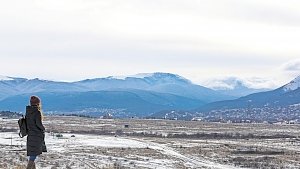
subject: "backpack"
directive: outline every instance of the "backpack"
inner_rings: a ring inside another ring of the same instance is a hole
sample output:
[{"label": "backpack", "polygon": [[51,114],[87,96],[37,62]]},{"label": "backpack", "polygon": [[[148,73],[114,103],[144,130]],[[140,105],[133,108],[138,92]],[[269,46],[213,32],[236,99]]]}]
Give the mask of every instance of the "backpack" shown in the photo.
[{"label": "backpack", "polygon": [[26,119],[24,116],[18,120],[19,130],[20,130],[19,134],[20,138],[22,138],[26,136],[27,136],[28,132],[27,134],[28,130],[27,129]]}]

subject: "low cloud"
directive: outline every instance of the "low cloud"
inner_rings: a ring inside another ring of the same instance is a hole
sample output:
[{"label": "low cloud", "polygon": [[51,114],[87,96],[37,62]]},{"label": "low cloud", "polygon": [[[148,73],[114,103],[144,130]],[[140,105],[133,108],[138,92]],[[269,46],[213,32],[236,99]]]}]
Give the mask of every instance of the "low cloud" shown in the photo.
[{"label": "low cloud", "polygon": [[233,89],[238,86],[243,86],[254,89],[274,89],[277,87],[278,87],[273,79],[268,78],[252,77],[248,78],[230,77],[222,77],[224,78],[219,78],[207,80],[204,84],[206,86],[213,89]]},{"label": "low cloud", "polygon": [[274,79],[270,78],[253,77],[249,78],[245,78],[244,81],[245,85],[250,88],[257,89],[276,89],[274,88],[278,87],[277,83]]},{"label": "low cloud", "polygon": [[296,59],[298,60],[293,60],[288,62],[283,65],[283,70],[289,72],[296,72],[300,73],[300,59]]}]

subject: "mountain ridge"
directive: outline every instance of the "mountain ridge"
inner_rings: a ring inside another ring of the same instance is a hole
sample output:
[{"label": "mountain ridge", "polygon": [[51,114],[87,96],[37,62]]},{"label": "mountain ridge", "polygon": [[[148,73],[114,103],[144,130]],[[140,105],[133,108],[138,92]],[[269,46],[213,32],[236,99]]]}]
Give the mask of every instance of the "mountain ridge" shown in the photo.
[{"label": "mountain ridge", "polygon": [[[28,103],[28,97],[31,95],[40,95],[44,103],[44,110],[49,111],[65,111],[70,112],[83,110],[98,109],[100,112],[105,109],[118,110],[125,110],[128,114],[140,116],[146,115],[166,109],[193,109],[209,102],[219,100],[228,99],[233,97],[224,95],[212,90],[199,85],[194,84],[190,81],[178,75],[167,73],[155,73],[151,74],[141,74],[135,77],[128,77],[124,79],[118,79],[110,77],[102,78],[89,79],[73,82],[59,82],[47,80],[35,79],[16,78],[0,81],[0,109],[16,111],[22,111],[24,106]],[[83,96],[85,99],[81,100]]]},{"label": "mountain ridge", "polygon": [[[300,123],[300,97],[299,76],[290,82],[274,90],[252,94],[232,100],[227,100],[209,103],[202,106],[196,109],[192,110],[168,110],[157,112],[148,117],[152,118],[181,119],[182,120],[195,120],[219,122],[268,122],[272,123],[281,122],[281,123],[285,122]],[[290,86],[289,90],[285,89]]]},{"label": "mountain ridge", "polygon": [[[194,110],[203,112],[218,109],[244,108],[249,107],[277,106],[293,104],[299,103],[300,91],[298,87],[299,83],[298,77],[289,83],[275,90],[252,94],[238,98],[221,94],[220,92],[198,85],[194,84],[190,81],[178,75],[159,72],[161,73],[141,74],[134,76],[118,78],[112,77],[88,79],[72,82],[58,82],[49,80],[17,78],[2,78],[5,80],[0,80],[0,109],[18,111],[22,111],[24,106],[28,103],[28,97],[34,94],[41,95],[42,99],[45,103],[44,107],[46,111],[62,111],[67,112],[96,109],[100,112],[105,109],[116,110],[124,110],[119,112],[125,114],[127,113],[134,116],[147,116],[150,114],[167,110],[190,111]],[[297,86],[296,90],[286,90],[286,88],[293,89]]]},{"label": "mountain ridge", "polygon": [[[217,92],[211,89],[198,85],[194,84],[190,81],[178,75],[167,73],[155,72],[157,73],[145,74],[139,74],[135,77],[131,76],[124,79],[118,79],[110,77],[102,78],[87,79],[79,81],[71,82],[61,82],[46,80],[42,80],[37,78],[33,79],[17,78],[11,78],[14,80],[0,80],[0,91],[7,91],[4,95],[13,95],[29,93],[40,92],[66,92],[64,91],[71,92],[69,91],[80,92],[95,91],[117,89],[134,89],[152,91],[162,93],[168,93],[186,97],[194,99],[198,99],[205,102],[209,102],[227,99],[233,99],[234,97],[225,95]],[[0,101],[6,97],[0,94]]]}]

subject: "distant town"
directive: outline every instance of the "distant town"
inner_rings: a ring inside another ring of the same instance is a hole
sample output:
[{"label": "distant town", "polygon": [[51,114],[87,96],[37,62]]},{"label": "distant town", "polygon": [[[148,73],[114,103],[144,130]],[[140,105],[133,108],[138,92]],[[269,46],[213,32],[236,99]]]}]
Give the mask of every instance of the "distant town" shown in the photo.
[{"label": "distant town", "polygon": [[[95,111],[95,110],[91,112],[87,111],[70,113],[47,112],[46,115],[51,116],[76,116],[94,118],[110,119],[117,118],[136,118],[159,119],[174,120],[197,121],[210,122],[233,123],[267,123],[272,124],[276,123],[287,124],[300,124],[300,104],[296,104],[285,107],[274,107],[252,108],[228,109],[214,110],[207,112],[200,112],[178,111],[164,111],[154,115],[146,117],[126,116],[124,110],[116,109],[104,109],[98,110],[99,112]],[[18,118],[22,116],[22,113],[7,111],[0,111],[0,117],[5,118]]]},{"label": "distant town", "polygon": [[274,107],[252,108],[226,109],[214,110],[207,112],[192,112],[182,111],[184,112],[176,111],[171,111],[167,113],[164,113],[164,118],[162,114],[160,118],[175,120],[185,120],[200,121],[211,122],[234,123],[268,123],[273,124],[273,123],[296,124],[300,124],[300,104],[291,105],[286,107]]},{"label": "distant town", "polygon": [[[258,108],[236,109],[227,109],[221,110],[211,111],[207,113],[197,113],[201,120],[213,122],[213,121],[217,122],[242,123],[284,123],[291,124],[300,123],[300,104],[296,104],[298,105],[292,105],[285,107],[275,107],[277,108],[269,107]],[[197,119],[197,117],[193,119]]]}]

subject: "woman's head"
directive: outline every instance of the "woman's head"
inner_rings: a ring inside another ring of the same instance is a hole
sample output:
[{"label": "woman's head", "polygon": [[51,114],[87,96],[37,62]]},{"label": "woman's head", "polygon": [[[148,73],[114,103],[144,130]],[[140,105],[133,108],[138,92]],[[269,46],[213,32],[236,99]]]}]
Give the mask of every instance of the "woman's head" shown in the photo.
[{"label": "woman's head", "polygon": [[31,96],[30,99],[30,105],[32,106],[36,105],[37,106],[41,106],[41,99],[37,96]]},{"label": "woman's head", "polygon": [[41,119],[43,120],[44,119],[41,108],[41,99],[37,96],[31,96],[30,99],[30,106],[37,106],[37,107],[41,114]]}]

